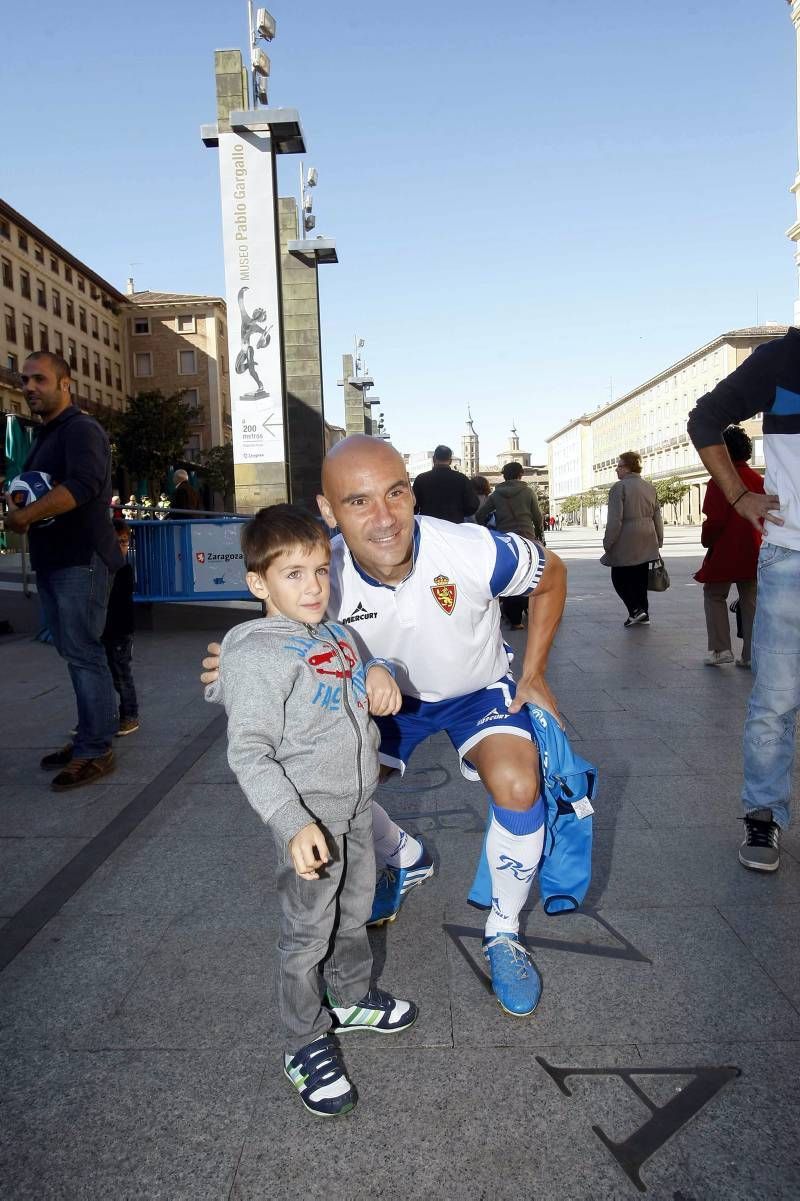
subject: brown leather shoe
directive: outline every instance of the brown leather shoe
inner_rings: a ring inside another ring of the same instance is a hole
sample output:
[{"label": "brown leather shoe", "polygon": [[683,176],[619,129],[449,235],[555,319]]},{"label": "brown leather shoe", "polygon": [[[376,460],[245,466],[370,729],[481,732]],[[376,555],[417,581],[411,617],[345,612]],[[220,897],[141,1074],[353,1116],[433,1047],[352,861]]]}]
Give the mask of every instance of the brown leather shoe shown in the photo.
[{"label": "brown leather shoe", "polygon": [[41,769],[50,770],[65,766],[71,762],[73,755],[73,743],[70,741],[57,751],[49,754],[43,757],[40,762]]},{"label": "brown leather shoe", "polygon": [[72,759],[66,767],[54,777],[51,783],[51,788],[55,791],[60,792],[90,784],[114,771],[116,765],[113,751],[109,750],[102,756],[89,759]]}]

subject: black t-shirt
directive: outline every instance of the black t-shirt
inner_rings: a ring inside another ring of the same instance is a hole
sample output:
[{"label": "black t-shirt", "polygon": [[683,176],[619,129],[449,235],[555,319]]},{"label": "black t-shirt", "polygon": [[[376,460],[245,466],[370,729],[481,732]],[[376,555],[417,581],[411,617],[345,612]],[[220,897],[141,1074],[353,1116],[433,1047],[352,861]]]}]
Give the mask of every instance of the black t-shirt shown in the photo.
[{"label": "black t-shirt", "polygon": [[98,422],[71,405],[55,418],[39,427],[33,447],[25,463],[25,470],[36,470],[48,473],[54,485],[60,484],[67,488],[77,502],[76,508],[60,515],[46,525],[32,525],[28,531],[31,559],[34,570],[45,571],[88,564],[96,552],[111,570],[117,570],[123,561],[110,517],[111,481],[111,458],[108,438]]}]

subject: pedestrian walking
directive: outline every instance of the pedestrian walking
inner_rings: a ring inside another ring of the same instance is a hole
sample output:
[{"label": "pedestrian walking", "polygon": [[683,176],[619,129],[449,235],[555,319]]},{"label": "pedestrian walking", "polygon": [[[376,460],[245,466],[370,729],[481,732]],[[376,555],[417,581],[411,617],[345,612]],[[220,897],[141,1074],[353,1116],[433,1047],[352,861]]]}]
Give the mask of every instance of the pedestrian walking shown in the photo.
[{"label": "pedestrian walking", "polygon": [[[718,666],[734,663],[731,641],[730,619],[727,600],[731,588],[735,582],[738,595],[738,613],[741,624],[742,649],[741,656],[735,660],[737,666],[747,669],[751,668],[751,638],[756,605],[756,572],[762,533],[739,515],[734,507],[729,504],[718,485],[711,479],[707,486],[702,509],[706,515],[701,531],[701,542],[708,550],[702,565],[693,578],[703,584],[704,604],[708,641],[707,665]],[[740,426],[731,426],[723,432],[723,439],[743,486],[754,493],[764,493],[764,479],[747,464],[752,452],[752,441]]]},{"label": "pedestrian walking", "polygon": [[308,1111],[319,1116],[333,1116],[351,1111],[357,1099],[334,1035],[369,1030],[388,1035],[407,1029],[417,1018],[416,1006],[371,986],[372,957],[366,927],[371,909],[375,876],[372,799],[378,780],[378,732],[368,713],[391,715],[400,707],[402,697],[387,665],[370,660],[364,667],[348,628],[325,620],[330,590],[330,539],[321,524],[300,510],[283,504],[260,510],[243,528],[242,544],[249,590],[267,606],[267,617],[237,625],[222,641],[219,682],[208,691],[224,703],[228,717],[228,760],[248,800],[273,833],[281,860],[277,884],[280,909],[279,1002],[285,1041],[283,1069]]},{"label": "pedestrian walking", "polygon": [[123,519],[115,519],[113,524],[119,548],[124,561],[115,574],[108,602],[106,622],[102,639],[111,676],[119,701],[117,736],[126,736],[139,730],[138,701],[132,671],[132,653],[135,624],[134,611],[134,576],[132,564],[128,560],[130,544],[130,528]]},{"label": "pedestrian walking", "polygon": [[[476,523],[482,525],[494,524],[499,531],[514,533],[526,538],[543,543],[543,521],[538,502],[531,488],[522,480],[523,470],[521,463],[512,460],[502,467],[503,480],[481,504],[475,516]],[[528,595],[502,597],[500,603],[502,613],[512,630],[523,629],[523,616],[528,612]]]},{"label": "pedestrian walking", "polygon": [[417,476],[412,486],[418,512],[422,515],[435,517],[458,524],[463,523],[465,519],[475,514],[479,506],[479,500],[469,479],[462,473],[451,468],[452,450],[444,445],[438,445],[433,453],[433,468]]},{"label": "pedestrian walking", "polygon": [[[753,686],[748,703],[744,729],[742,806],[744,811],[745,837],[739,849],[739,861],[748,869],[774,873],[780,866],[780,835],[790,824],[796,721],[800,703],[800,487],[800,329],[790,328],[786,335],[759,346],[732,374],[699,400],[688,418],[688,433],[704,464],[728,503],[763,536],[757,567],[758,600],[752,635]],[[763,443],[766,468],[764,493],[752,490],[743,480],[724,441],[723,430],[751,418],[763,413]]]},{"label": "pedestrian walking", "polygon": [[616,467],[617,481],[609,491],[607,521],[603,542],[605,552],[599,561],[610,568],[612,585],[629,611],[624,627],[650,624],[647,585],[649,563],[657,558],[663,539],[663,524],[654,486],[641,478],[642,460],[638,452],[626,451],[620,455]]},{"label": "pedestrian walking", "polygon": [[58,792],[92,783],[111,772],[115,766],[112,741],[118,725],[114,689],[102,640],[111,578],[123,562],[110,517],[111,485],[111,457],[108,439],[101,426],[72,403],[70,366],[62,357],[41,350],[26,358],[21,374],[24,395],[32,413],[43,418],[24,470],[45,472],[53,482],[52,489],[35,502],[20,509],[10,506],[5,525],[18,533],[28,533],[31,561],[36,572],[38,592],[56,649],[67,664],[77,703],[77,726],[73,741],[41,760],[43,769],[61,768],[50,784]]}]

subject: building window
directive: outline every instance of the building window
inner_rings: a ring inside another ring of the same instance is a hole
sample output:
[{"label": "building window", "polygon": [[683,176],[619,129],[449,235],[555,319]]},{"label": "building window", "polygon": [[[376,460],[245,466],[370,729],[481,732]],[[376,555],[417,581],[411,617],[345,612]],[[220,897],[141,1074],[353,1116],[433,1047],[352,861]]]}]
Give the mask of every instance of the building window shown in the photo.
[{"label": "building window", "polygon": [[4,286],[9,289],[13,289],[13,274],[11,261],[3,257],[0,261],[2,265],[2,281]]},{"label": "building window", "polygon": [[104,359],[104,379],[107,386],[112,386],[112,377],[110,361],[108,359]]},{"label": "building window", "polygon": [[95,314],[91,314],[91,333],[94,338],[99,339],[99,325],[97,316]]},{"label": "building window", "polygon": [[134,355],[134,375],[139,378],[152,376],[152,352],[136,352]]},{"label": "building window", "polygon": [[72,268],[68,265],[65,264],[64,269],[64,277],[66,282],[71,284],[73,279],[73,275]]},{"label": "building window", "polygon": [[56,289],[52,289],[52,313],[58,317],[61,317],[62,312],[61,303],[61,297],[60,292]]},{"label": "building window", "polygon": [[122,381],[121,377],[118,373],[115,379],[115,386],[118,391],[122,391]]},{"label": "building window", "polygon": [[56,274],[59,274],[59,263],[57,257],[51,254],[50,259],[50,270]]},{"label": "building window", "polygon": [[83,375],[88,377],[90,373],[89,358],[88,348],[81,344],[81,371]]},{"label": "building window", "polygon": [[199,392],[197,388],[191,388],[183,391],[181,395],[181,399],[186,408],[192,410],[199,410]]},{"label": "building window", "polygon": [[100,294],[98,289],[97,289],[96,285],[92,284],[90,290],[91,298],[95,300],[100,299]]},{"label": "building window", "polygon": [[34,343],[33,340],[33,327],[31,319],[24,315],[22,319],[23,345],[27,350],[33,350]]},{"label": "building window", "polygon": [[138,336],[145,335],[149,335],[150,331],[150,323],[149,318],[134,318],[133,323],[133,333]]},{"label": "building window", "polygon": [[196,332],[196,321],[194,315],[178,315],[176,319],[176,328],[179,333],[192,333]]},{"label": "building window", "polygon": [[101,381],[102,377],[101,368],[100,357],[98,353],[94,351],[93,356],[93,367],[94,377],[96,381]]},{"label": "building window", "polygon": [[78,274],[77,279],[77,287],[80,292],[85,293],[86,289],[86,286],[84,278]]},{"label": "building window", "polygon": [[75,341],[72,339],[67,339],[67,360],[72,369],[77,370],[78,363],[77,358],[77,349]]},{"label": "building window", "polygon": [[26,234],[19,230],[18,235],[18,248],[26,252],[28,248],[28,239]]},{"label": "building window", "polygon": [[12,353],[8,353],[7,358],[7,369],[11,372],[16,373],[18,370],[18,359],[16,354]]},{"label": "building window", "polygon": [[74,302],[69,297],[66,301],[66,318],[69,323],[74,326],[75,320]]},{"label": "building window", "polygon": [[44,324],[39,324],[39,349],[49,351],[49,338],[48,327]]},{"label": "building window", "polygon": [[54,331],[54,352],[63,358],[63,335],[58,331]]},{"label": "building window", "polygon": [[42,308],[47,308],[46,297],[46,291],[44,282],[38,278],[36,281],[36,297],[38,306]]},{"label": "building window", "polygon": [[34,242],[34,257],[36,261],[40,263],[44,263],[44,252],[42,247],[38,244]]},{"label": "building window", "polygon": [[103,322],[102,327],[103,342],[105,346],[110,346],[110,340],[109,327],[107,322]]},{"label": "building window", "polygon": [[113,332],[113,347],[115,351],[120,351],[120,344],[119,331],[117,327],[114,327]]},{"label": "building window", "polygon": [[28,270],[20,269],[20,287],[22,298],[31,299],[31,279]]},{"label": "building window", "polygon": [[84,332],[88,332],[87,321],[87,316],[85,308],[79,306],[79,328]]},{"label": "building window", "polygon": [[4,308],[5,334],[6,340],[15,344],[17,339],[15,313],[13,307],[5,305]]},{"label": "building window", "polygon": [[8,221],[4,219],[0,219],[0,235],[10,240],[11,234],[10,225]]},{"label": "building window", "polygon": [[192,350],[180,350],[178,353],[178,375],[193,375],[197,374],[196,351]]}]

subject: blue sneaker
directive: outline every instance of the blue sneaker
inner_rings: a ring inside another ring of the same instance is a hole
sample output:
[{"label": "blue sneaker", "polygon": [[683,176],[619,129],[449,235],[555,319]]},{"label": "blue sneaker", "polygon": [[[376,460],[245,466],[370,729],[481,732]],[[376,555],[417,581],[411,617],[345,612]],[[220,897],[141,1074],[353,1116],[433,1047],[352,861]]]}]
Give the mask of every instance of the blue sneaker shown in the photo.
[{"label": "blue sneaker", "polygon": [[542,987],[541,979],[528,950],[519,942],[516,933],[501,932],[493,937],[484,939],[483,952],[489,966],[493,991],[502,1009],[512,1016],[527,1016],[534,1012],[540,998]]},{"label": "blue sneaker", "polygon": [[405,897],[410,890],[422,883],[433,875],[434,867],[432,858],[423,845],[421,855],[415,864],[407,868],[398,868],[386,865],[378,879],[372,910],[367,926],[379,926],[395,920]]}]

